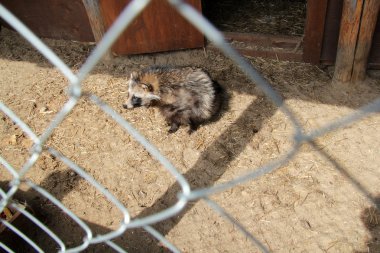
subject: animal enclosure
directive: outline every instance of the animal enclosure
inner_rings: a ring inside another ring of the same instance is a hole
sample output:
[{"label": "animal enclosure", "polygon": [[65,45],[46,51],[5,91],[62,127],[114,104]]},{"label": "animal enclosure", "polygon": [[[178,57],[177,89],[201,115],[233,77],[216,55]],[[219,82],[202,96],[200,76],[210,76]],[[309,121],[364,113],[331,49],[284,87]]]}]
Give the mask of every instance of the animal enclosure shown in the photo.
[{"label": "animal enclosure", "polygon": [[[220,43],[223,33],[212,27],[196,9],[181,1],[168,1],[172,8],[194,25],[214,44],[201,49],[121,57],[99,62],[124,27],[128,26],[150,1],[137,0],[131,2],[97,45],[66,40],[42,39],[33,36],[0,4],[0,14],[16,31],[2,27],[0,34],[0,189],[0,211],[10,210],[21,215],[12,222],[1,216],[0,248],[6,252],[239,252],[379,252],[379,212],[380,178],[379,163],[380,80],[371,80],[352,86],[333,83],[328,72],[310,64],[241,56],[228,43]],[[128,95],[127,79],[131,72],[154,64],[179,66],[188,65],[202,67],[225,88],[228,96],[218,120],[202,126],[189,136],[184,128],[168,136],[165,121],[154,108],[126,110],[121,107]]]}]

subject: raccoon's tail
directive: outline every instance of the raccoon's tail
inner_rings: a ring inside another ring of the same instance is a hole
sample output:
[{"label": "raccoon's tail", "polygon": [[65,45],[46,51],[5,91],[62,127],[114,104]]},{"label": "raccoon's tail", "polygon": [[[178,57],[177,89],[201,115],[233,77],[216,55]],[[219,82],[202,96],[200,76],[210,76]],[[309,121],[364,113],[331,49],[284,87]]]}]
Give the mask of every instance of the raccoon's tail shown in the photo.
[{"label": "raccoon's tail", "polygon": [[212,114],[214,115],[218,114],[221,110],[223,106],[224,101],[226,101],[225,92],[224,88],[216,81],[213,80],[212,87],[213,85],[214,93],[214,100]]}]

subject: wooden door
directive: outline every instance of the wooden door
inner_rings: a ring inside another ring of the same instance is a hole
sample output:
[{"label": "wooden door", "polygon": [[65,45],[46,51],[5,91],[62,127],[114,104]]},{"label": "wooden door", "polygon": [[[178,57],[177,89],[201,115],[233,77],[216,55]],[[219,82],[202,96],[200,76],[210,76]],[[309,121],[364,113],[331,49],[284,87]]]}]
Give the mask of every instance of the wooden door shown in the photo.
[{"label": "wooden door", "polygon": [[[204,47],[204,38],[202,34],[188,22],[165,0],[153,0],[121,35],[112,48],[113,52],[120,55],[127,54],[133,54],[157,52]],[[131,0],[100,0],[100,6],[106,28],[108,29],[123,9]],[[201,12],[201,0],[187,0],[188,3]]]}]

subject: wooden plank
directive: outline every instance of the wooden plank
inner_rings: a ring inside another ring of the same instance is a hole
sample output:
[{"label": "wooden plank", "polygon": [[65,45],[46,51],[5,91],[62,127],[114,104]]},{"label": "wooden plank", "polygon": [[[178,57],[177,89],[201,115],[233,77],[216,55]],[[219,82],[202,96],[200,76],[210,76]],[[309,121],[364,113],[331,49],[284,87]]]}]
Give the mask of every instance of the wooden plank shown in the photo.
[{"label": "wooden plank", "polygon": [[84,6],[86,10],[90,25],[96,42],[99,42],[103,36],[105,32],[105,26],[103,18],[103,16],[101,12],[99,4],[99,0],[82,0]]},{"label": "wooden plank", "polygon": [[[320,62],[323,65],[334,65],[336,57],[339,34],[340,22],[342,14],[343,0],[329,0],[328,5],[326,17],[325,32],[324,34],[322,50]],[[372,46],[370,52],[368,62],[368,68],[373,69],[379,69],[380,63],[380,18],[378,18],[376,29],[373,36]]]},{"label": "wooden plank", "polygon": [[[280,50],[260,50],[245,48],[234,48],[241,54],[245,56],[254,57],[260,57],[270,59],[285,61],[302,62],[303,62],[302,52],[295,52]],[[211,45],[207,47],[212,50],[219,51],[220,49],[212,45]]]},{"label": "wooden plank", "polygon": [[[113,46],[112,51],[117,54],[121,55],[126,54],[135,54],[157,52],[203,47],[205,42],[203,35],[179,14],[167,1],[157,0],[152,0],[148,6],[143,11],[122,34]],[[107,28],[111,25],[122,10],[131,0],[100,0],[101,9],[104,16],[104,20]],[[189,0],[185,2],[190,4],[201,12],[201,0]]]},{"label": "wooden plank", "polygon": [[362,81],[365,79],[369,53],[371,48],[373,35],[375,30],[376,26],[377,19],[380,6],[380,0],[365,0],[363,10],[359,32],[359,35],[355,54],[353,70],[352,74],[351,81]]},{"label": "wooden plank", "polygon": [[355,52],[357,41],[359,29],[360,20],[362,11],[363,4],[363,0],[344,0],[341,24],[339,36],[338,47],[335,68],[334,76],[334,80],[341,82],[349,82],[351,78],[353,67]]},{"label": "wooden plank", "polygon": [[322,45],[325,27],[325,22],[328,4],[328,0],[307,0],[307,13],[304,36],[304,47],[303,61],[314,64],[319,64],[322,50]]},{"label": "wooden plank", "polygon": [[[378,62],[369,62],[368,65],[368,69],[371,69],[380,70],[380,61],[376,61]],[[327,66],[331,66],[335,64],[334,63],[333,61],[321,61],[321,65]]]},{"label": "wooden plank", "polygon": [[[237,51],[243,55],[253,57],[260,57],[264,58],[289,61],[303,62],[302,49],[302,37],[289,36],[283,35],[272,35],[252,33],[224,32],[225,39],[232,44],[232,45]],[[212,50],[216,48],[211,45]]]},{"label": "wooden plank", "polygon": [[279,35],[272,35],[264,34],[250,33],[228,32],[224,32],[225,39],[228,41],[235,41],[252,43],[258,46],[272,47],[279,48],[290,49],[294,49],[298,46],[299,47],[302,42],[302,37],[293,36]]},{"label": "wooden plank", "polygon": [[340,24],[342,16],[343,0],[329,0],[328,3],[326,16],[325,23],[325,29],[322,44],[322,50],[320,58],[321,63],[327,62],[331,62],[335,63],[335,60],[337,51],[339,36]]},{"label": "wooden plank", "polygon": [[[99,0],[82,0],[84,6],[86,10],[90,25],[96,42],[99,42],[103,37],[106,31],[106,30],[103,17],[99,3]],[[112,55],[111,50],[107,50],[103,57],[104,60],[110,60],[112,59]]]},{"label": "wooden plank", "polygon": [[259,57],[276,60],[285,61],[301,62],[303,61],[303,57],[302,53],[288,52],[284,51],[266,50],[258,50],[244,49],[238,48],[237,51],[243,55],[253,57]]},{"label": "wooden plank", "polygon": [[25,24],[38,36],[48,38],[73,40],[87,42],[93,42],[94,38],[85,9],[81,0],[73,0],[69,1],[63,0],[35,0],[31,1],[19,0],[1,0],[1,3],[20,19]]}]

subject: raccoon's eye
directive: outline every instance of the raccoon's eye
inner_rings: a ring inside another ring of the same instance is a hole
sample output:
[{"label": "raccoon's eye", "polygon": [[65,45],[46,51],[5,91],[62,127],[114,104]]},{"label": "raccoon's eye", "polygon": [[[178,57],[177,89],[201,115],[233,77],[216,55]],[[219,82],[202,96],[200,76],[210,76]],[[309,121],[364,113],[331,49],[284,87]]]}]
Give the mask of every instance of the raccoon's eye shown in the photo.
[{"label": "raccoon's eye", "polygon": [[144,83],[143,85],[142,83],[142,88],[147,91],[152,92],[153,90],[153,89],[152,85],[148,83]]}]

